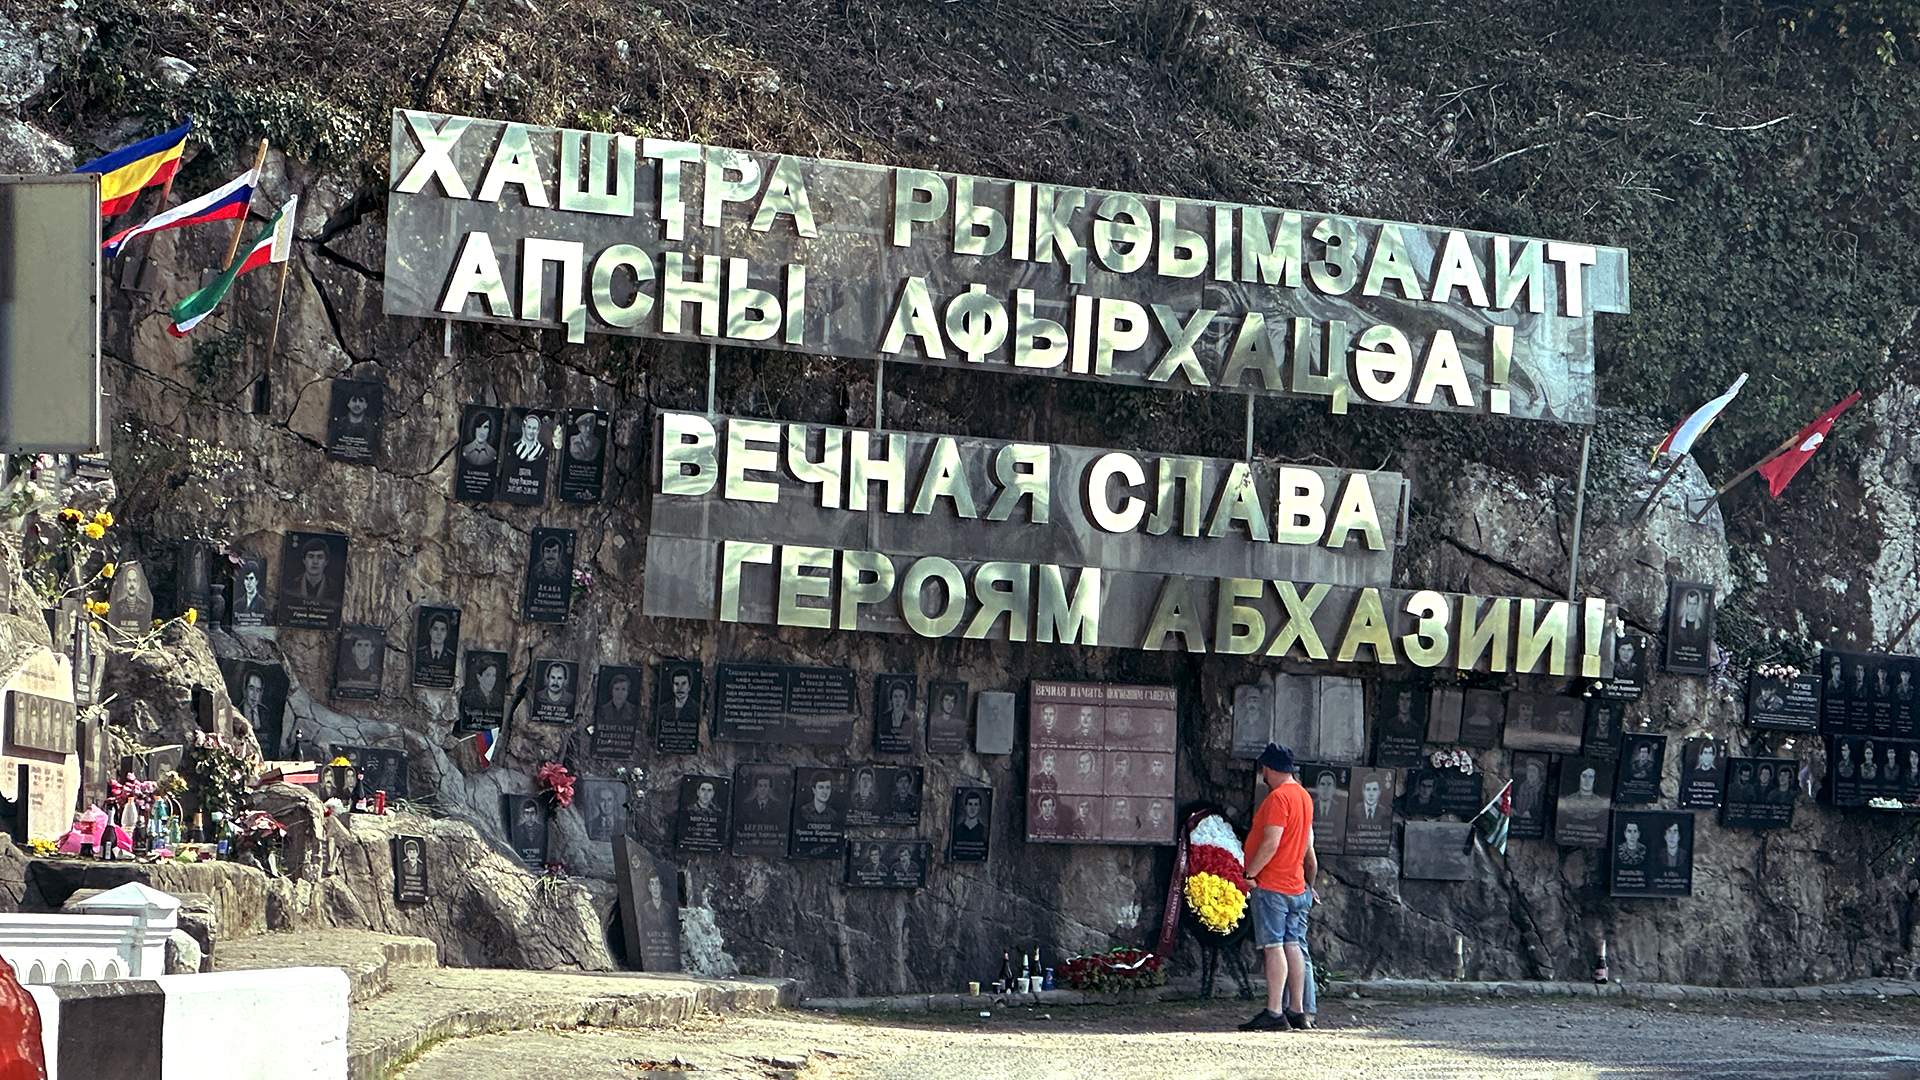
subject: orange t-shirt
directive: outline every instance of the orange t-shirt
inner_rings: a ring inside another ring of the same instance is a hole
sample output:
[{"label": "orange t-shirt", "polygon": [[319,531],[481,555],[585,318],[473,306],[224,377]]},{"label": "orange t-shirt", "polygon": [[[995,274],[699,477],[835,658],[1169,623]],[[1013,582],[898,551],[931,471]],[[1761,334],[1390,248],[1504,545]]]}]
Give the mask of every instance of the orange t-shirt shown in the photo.
[{"label": "orange t-shirt", "polygon": [[1265,798],[1255,814],[1247,845],[1250,852],[1259,847],[1265,828],[1276,825],[1282,829],[1278,850],[1253,882],[1260,888],[1288,895],[1297,895],[1307,890],[1304,874],[1304,859],[1313,818],[1312,798],[1297,780],[1289,778]]}]

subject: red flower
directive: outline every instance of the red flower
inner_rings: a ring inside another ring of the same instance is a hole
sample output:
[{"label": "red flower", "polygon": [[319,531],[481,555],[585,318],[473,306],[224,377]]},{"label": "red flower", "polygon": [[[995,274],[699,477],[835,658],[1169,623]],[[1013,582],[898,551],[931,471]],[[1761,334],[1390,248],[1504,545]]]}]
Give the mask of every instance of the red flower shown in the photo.
[{"label": "red flower", "polygon": [[1249,886],[1245,878],[1243,866],[1226,850],[1213,845],[1195,845],[1188,850],[1188,876],[1203,872],[1214,874],[1228,881],[1244,894],[1249,893]]},{"label": "red flower", "polygon": [[575,778],[565,766],[557,762],[547,761],[540,766],[536,775],[538,781],[552,799],[558,808],[565,808],[571,805],[574,797]]}]

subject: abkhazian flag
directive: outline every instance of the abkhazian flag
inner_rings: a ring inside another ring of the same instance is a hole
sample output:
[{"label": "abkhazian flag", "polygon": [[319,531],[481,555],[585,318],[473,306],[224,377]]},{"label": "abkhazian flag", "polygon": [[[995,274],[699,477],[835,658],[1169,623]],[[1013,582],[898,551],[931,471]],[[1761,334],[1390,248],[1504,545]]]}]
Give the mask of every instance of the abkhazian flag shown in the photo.
[{"label": "abkhazian flag", "polygon": [[243,218],[247,212],[257,185],[258,171],[251,169],[213,191],[156,215],[141,224],[122,231],[103,242],[102,247],[107,258],[116,257],[128,242],[139,236],[210,222]]},{"label": "abkhazian flag", "polygon": [[1491,802],[1480,811],[1473,820],[1474,831],[1485,844],[1505,856],[1512,815],[1511,795],[1512,781],[1508,780]]},{"label": "abkhazian flag", "polygon": [[1656,461],[1662,452],[1667,453],[1677,458],[1688,453],[1698,437],[1706,431],[1737,395],[1749,376],[1744,371],[1724,393],[1703,405],[1677,424],[1654,450],[1652,457]]},{"label": "abkhazian flag", "polygon": [[297,194],[275,213],[251,247],[238,252],[234,260],[219,277],[174,306],[168,332],[177,337],[183,337],[216,309],[241,274],[258,267],[285,262],[291,255]]},{"label": "abkhazian flag", "polygon": [[1860,399],[1861,393],[1856,390],[1804,428],[1795,438],[1792,447],[1760,465],[1757,470],[1766,480],[1770,496],[1777,499],[1790,481],[1823,444],[1837,418]]}]

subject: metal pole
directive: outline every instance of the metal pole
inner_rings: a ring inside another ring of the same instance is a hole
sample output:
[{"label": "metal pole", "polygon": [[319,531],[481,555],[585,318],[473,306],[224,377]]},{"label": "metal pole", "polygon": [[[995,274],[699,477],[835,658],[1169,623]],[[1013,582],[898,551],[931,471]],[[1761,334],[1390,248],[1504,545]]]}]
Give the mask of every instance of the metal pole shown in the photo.
[{"label": "metal pole", "polygon": [[875,395],[874,410],[875,414],[874,425],[876,430],[884,429],[884,378],[885,364],[884,359],[876,358],[875,363],[874,391]]},{"label": "metal pole", "polygon": [[1245,459],[1250,465],[1253,460],[1254,414],[1255,400],[1253,394],[1246,394],[1245,423]]},{"label": "metal pole", "polygon": [[1576,489],[1576,506],[1571,538],[1567,593],[1567,597],[1570,601],[1576,598],[1584,513],[1584,505],[1588,475],[1593,427],[1589,426],[1583,436],[1580,466]]},{"label": "metal pole", "polygon": [[708,347],[707,413],[710,416],[716,415],[717,385],[717,347],[711,342]]}]

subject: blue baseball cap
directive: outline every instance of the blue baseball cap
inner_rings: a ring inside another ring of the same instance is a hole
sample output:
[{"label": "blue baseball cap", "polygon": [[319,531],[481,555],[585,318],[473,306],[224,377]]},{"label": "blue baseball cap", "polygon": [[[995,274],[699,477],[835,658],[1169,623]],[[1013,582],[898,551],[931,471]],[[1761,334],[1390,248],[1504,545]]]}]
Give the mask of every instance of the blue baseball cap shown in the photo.
[{"label": "blue baseball cap", "polygon": [[1274,743],[1269,743],[1259,757],[1258,763],[1261,767],[1269,768],[1282,773],[1292,773],[1296,771],[1296,764],[1293,752],[1289,749]]}]

